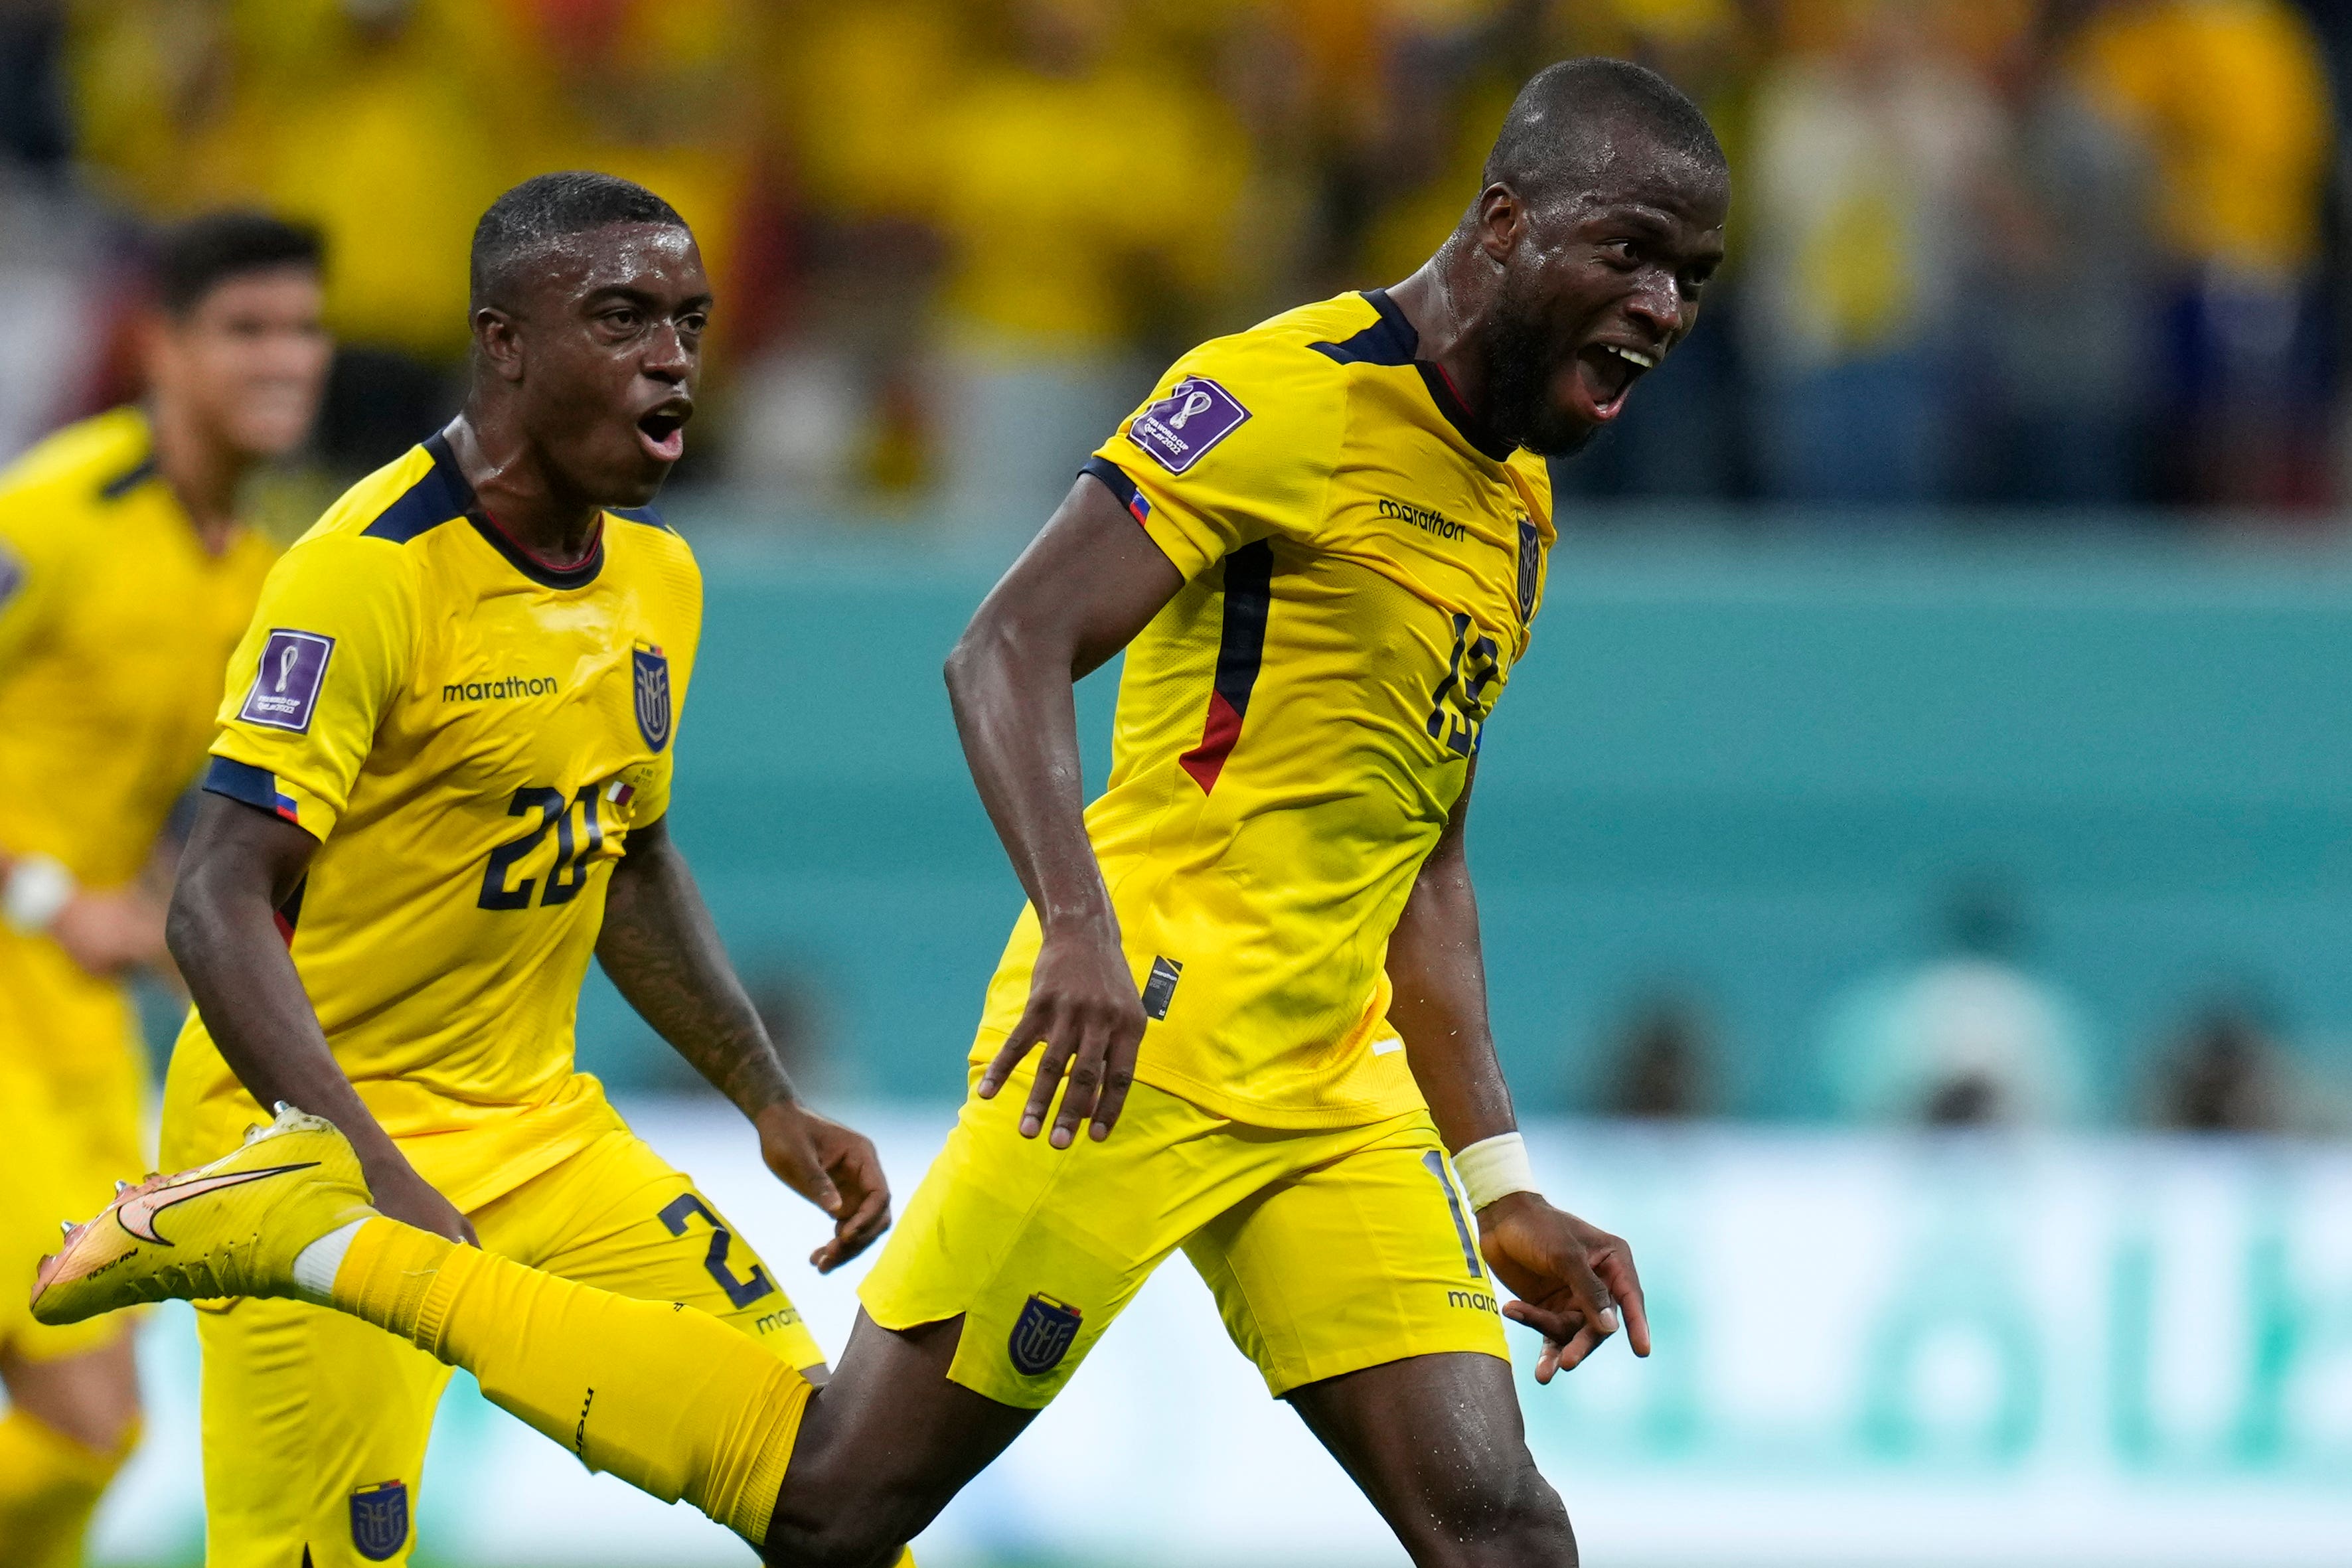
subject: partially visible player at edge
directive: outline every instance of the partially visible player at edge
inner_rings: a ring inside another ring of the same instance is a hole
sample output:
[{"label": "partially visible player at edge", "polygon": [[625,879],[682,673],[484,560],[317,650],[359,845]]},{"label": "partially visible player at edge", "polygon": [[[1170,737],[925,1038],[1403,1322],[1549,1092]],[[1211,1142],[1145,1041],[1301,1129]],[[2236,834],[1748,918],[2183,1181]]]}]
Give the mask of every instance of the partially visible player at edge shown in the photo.
[{"label": "partially visible player at edge", "polygon": [[[1574,1563],[1568,1515],[1528,1455],[1489,1278],[1511,1287],[1509,1315],[1544,1334],[1538,1379],[1576,1364],[1622,1325],[1648,1352],[1642,1291],[1625,1243],[1547,1204],[1536,1192],[1493,1049],[1462,826],[1484,724],[1539,602],[1551,517],[1543,456],[1574,452],[1688,330],[1721,251],[1729,186],[1722,153],[1696,107],[1655,75],[1617,61],[1580,60],[1539,73],[1513,104],[1470,212],[1429,264],[1395,288],[1314,304],[1187,354],[1086,474],[977,615],[948,669],[967,757],[1032,902],[999,968],[972,1056],[976,1093],[862,1293],[866,1311],[827,1387],[761,1367],[713,1323],[614,1300],[372,1216],[333,1133],[289,1111],[271,1136],[209,1174],[137,1194],[127,1220],[182,1203],[180,1265],[275,1292],[304,1291],[474,1370],[489,1395],[595,1464],[729,1522],[779,1564],[877,1563],[1021,1431],[1160,1259],[1181,1244],[1215,1292],[1231,1335],[1349,1471],[1419,1564]],[[172,1256],[115,1224],[79,1230],[48,1276],[41,1310],[63,1317],[176,1289]],[[1071,681],[1127,647],[1110,786],[1082,816]]]},{"label": "partially visible player at edge", "polygon": [[138,1396],[128,1321],[61,1331],[33,1322],[19,1288],[57,1239],[55,1203],[104,1204],[116,1179],[146,1164],[144,1049],[126,982],[131,969],[165,963],[163,921],[173,849],[165,824],[201,765],[223,666],[243,630],[276,549],[237,518],[240,488],[257,465],[295,448],[313,423],[331,352],[321,321],[320,245],[314,233],[256,213],[200,216],[157,237],[141,326],[145,397],[52,435],[0,475],[0,775],[13,782],[0,816],[0,1174],[8,1194],[0,1206],[0,1373],[11,1406],[0,1424],[0,1568],[62,1568],[79,1561],[88,1518],[136,1436]]},{"label": "partially visible player at edge", "polygon": [[[377,1208],[430,1232],[645,1300],[689,1305],[725,1321],[740,1346],[793,1378],[822,1377],[823,1354],[772,1273],[689,1181],[634,1136],[573,1060],[572,1020],[591,953],[648,1023],[744,1112],[774,1173],[836,1219],[819,1268],[853,1257],[888,1224],[888,1194],[870,1142],[801,1104],[731,968],[668,824],[672,758],[698,639],[702,581],[687,543],[642,508],[682,454],[712,295],[694,237],[674,209],[644,187],[597,174],[531,179],[491,205],[473,238],[472,384],[464,411],[445,429],[351,489],[275,566],[235,658],[167,930],[196,1004],[175,1048],[163,1100],[165,1169],[221,1156],[281,1100],[320,1111],[349,1137]],[[446,1366],[345,1316],[234,1290],[199,1312],[209,1568],[345,1568],[407,1561],[425,1446]]]}]

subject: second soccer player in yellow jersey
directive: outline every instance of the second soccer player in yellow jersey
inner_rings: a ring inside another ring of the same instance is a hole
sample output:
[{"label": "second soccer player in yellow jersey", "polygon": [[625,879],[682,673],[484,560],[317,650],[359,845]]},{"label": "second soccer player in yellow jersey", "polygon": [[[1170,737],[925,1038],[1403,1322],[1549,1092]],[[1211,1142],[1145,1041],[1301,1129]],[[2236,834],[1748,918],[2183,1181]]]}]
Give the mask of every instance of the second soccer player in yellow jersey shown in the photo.
[{"label": "second soccer player in yellow jersey", "polygon": [[243,482],[257,465],[299,445],[314,417],[329,366],[317,236],[264,215],[226,211],[197,217],[156,236],[148,258],[149,307],[141,313],[146,397],[53,434],[0,475],[0,775],[13,782],[0,810],[0,1373],[10,1404],[0,1422],[0,1568],[63,1568],[79,1562],[85,1522],[137,1434],[138,1395],[127,1322],[52,1331],[31,1321],[25,1301],[37,1258],[57,1242],[56,1205],[100,1203],[148,1163],[145,1049],[127,979],[135,968],[165,965],[162,931],[173,847],[167,824],[201,766],[224,662],[247,620],[276,547],[238,518]]},{"label": "second soccer player in yellow jersey", "polygon": [[[680,452],[709,296],[693,239],[674,211],[644,188],[598,174],[529,181],[486,214],[475,240],[476,382],[464,416],[347,493],[277,564],[234,658],[170,932],[197,1004],[172,1058],[163,1134],[167,1169],[224,1154],[281,1099],[330,1117],[357,1145],[375,1204],[442,1234],[636,1298],[691,1305],[728,1322],[784,1367],[815,1370],[824,1359],[773,1274],[694,1185],[632,1134],[573,1060],[572,1017],[592,953],[641,1013],[755,1121],[770,1165],[839,1220],[820,1266],[851,1257],[887,1224],[887,1198],[870,1143],[799,1106],[667,830],[672,754],[698,652],[701,579],[684,540],[640,511]],[[328,1568],[407,1561],[426,1438],[446,1367],[351,1320],[299,1302],[243,1299],[207,1303],[200,1315],[208,1552],[211,1568]]]}]

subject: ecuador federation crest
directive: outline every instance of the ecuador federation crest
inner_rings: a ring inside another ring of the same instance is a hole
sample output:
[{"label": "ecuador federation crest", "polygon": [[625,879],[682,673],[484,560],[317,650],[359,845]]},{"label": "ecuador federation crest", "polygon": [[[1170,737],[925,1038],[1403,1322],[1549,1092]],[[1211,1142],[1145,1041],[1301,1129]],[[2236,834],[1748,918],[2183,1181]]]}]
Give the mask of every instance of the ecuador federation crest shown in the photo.
[{"label": "ecuador federation crest", "polygon": [[642,735],[648,746],[657,753],[665,747],[672,730],[672,705],[669,668],[662,648],[640,644],[634,650],[634,691],[635,718]]},{"label": "ecuador federation crest", "polygon": [[354,1547],[361,1556],[372,1562],[383,1562],[394,1556],[406,1542],[410,1530],[409,1501],[404,1481],[394,1480],[359,1488],[349,1498],[351,1530]]},{"label": "ecuador federation crest", "polygon": [[1065,1358],[1081,1324],[1081,1310],[1040,1293],[1032,1295],[1024,1305],[1008,1339],[1009,1359],[1016,1371],[1026,1376],[1039,1376],[1050,1371]]}]

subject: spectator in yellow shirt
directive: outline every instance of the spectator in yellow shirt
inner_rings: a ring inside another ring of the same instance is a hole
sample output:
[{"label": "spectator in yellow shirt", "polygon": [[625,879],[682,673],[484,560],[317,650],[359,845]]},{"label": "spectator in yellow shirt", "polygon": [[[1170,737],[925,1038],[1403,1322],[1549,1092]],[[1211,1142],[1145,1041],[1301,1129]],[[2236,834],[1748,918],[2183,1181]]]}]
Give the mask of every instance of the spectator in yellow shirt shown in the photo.
[{"label": "spectator in yellow shirt", "polygon": [[935,217],[949,247],[940,405],[935,422],[950,500],[971,511],[1028,513],[1065,490],[1078,462],[1151,378],[1134,355],[1138,338],[1151,326],[1181,331],[1223,279],[1231,215],[1246,171],[1249,149],[1213,96],[1162,63],[1113,53],[1127,7],[1117,0],[1019,0],[1006,55],[974,70],[936,121],[932,163],[941,200]]},{"label": "spectator in yellow shirt", "polygon": [[2084,83],[2095,100],[2145,139],[2156,163],[2161,226],[2173,258],[2169,407],[2161,448],[2177,466],[2169,483],[2176,500],[2274,504],[2319,501],[2326,489],[2318,260],[2333,135],[2329,90],[2318,42],[2305,19],[2284,0],[2115,0],[2084,32],[2077,60]]}]

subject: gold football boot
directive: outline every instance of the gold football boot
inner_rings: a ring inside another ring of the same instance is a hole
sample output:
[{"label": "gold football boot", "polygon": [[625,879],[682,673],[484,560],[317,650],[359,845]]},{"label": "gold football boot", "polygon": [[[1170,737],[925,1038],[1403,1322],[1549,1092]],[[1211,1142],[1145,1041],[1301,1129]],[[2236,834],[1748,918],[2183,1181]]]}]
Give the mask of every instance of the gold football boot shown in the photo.
[{"label": "gold football boot", "polygon": [[281,1104],[270,1126],[250,1130],[241,1149],[199,1168],[119,1187],[116,1198],[92,1221],[67,1227],[61,1250],[40,1264],[32,1303],[34,1316],[46,1324],[68,1324],[130,1305],[158,1300],[292,1296],[294,1260],[311,1241],[374,1214],[354,1150],[334,1125]]}]

